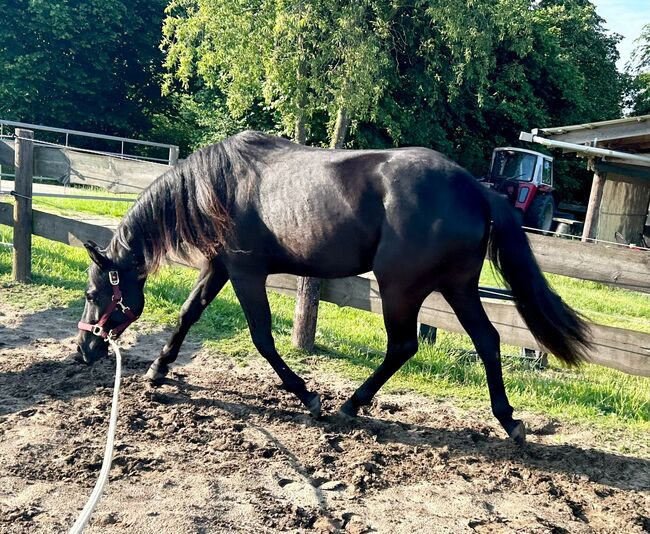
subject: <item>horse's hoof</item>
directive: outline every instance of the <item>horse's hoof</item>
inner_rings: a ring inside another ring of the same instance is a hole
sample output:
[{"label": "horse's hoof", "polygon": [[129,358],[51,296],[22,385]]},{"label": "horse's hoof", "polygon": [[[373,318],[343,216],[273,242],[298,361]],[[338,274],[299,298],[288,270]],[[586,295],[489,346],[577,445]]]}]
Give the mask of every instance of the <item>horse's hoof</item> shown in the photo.
[{"label": "horse's hoof", "polygon": [[345,418],[355,418],[357,415],[358,409],[352,402],[350,398],[349,400],[344,403],[344,404],[339,410],[338,414]]},{"label": "horse's hoof", "polygon": [[151,383],[156,384],[161,382],[165,378],[166,374],[160,371],[158,367],[152,364],[145,375],[145,376]]},{"label": "horse's hoof", "polygon": [[312,416],[317,419],[321,416],[321,400],[319,395],[315,393],[310,393],[311,399],[304,403],[307,408]]},{"label": "horse's hoof", "polygon": [[526,429],[523,421],[516,421],[517,424],[513,428],[509,433],[510,438],[514,440],[518,445],[523,446],[526,441]]}]

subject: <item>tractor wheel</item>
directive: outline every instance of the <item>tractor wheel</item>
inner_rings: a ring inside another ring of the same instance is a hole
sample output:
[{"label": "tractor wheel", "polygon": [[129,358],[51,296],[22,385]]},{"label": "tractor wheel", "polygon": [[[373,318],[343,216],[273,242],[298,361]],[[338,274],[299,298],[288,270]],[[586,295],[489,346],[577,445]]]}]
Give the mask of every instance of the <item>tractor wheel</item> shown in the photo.
[{"label": "tractor wheel", "polygon": [[553,219],[555,212],[555,207],[552,195],[548,194],[541,194],[537,193],[525,214],[524,219],[526,226],[546,231],[550,230],[553,223]]}]

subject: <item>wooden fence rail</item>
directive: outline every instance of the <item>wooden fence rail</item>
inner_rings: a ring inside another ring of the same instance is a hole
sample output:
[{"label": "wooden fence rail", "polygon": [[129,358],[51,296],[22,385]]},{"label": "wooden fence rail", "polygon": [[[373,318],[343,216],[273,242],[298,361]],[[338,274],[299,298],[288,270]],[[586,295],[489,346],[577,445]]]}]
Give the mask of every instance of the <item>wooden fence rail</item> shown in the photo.
[{"label": "wooden fence rail", "polygon": [[527,235],[536,259],[541,268],[544,272],[607,284],[616,287],[643,292],[650,293],[650,252],[630,249],[616,245],[585,243],[578,241],[545,236],[529,233]]},{"label": "wooden fence rail", "polygon": [[[590,352],[590,362],[638,376],[650,376],[650,334],[589,323],[593,342],[593,346]],[[372,274],[346,278],[322,281],[321,299],[342,306],[346,306],[376,313],[382,313],[382,305],[378,285]],[[491,321],[499,332],[502,343],[529,348],[541,348],[526,326],[513,303],[490,299],[482,299],[483,305]],[[451,332],[465,333],[452,310],[440,293],[434,292],[425,299],[419,314],[419,320],[423,323]],[[266,284],[269,289],[293,296],[296,290],[296,277],[291,275],[272,275]]]},{"label": "wooden fence rail", "polygon": [[[593,339],[593,349],[590,354],[592,363],[619,370],[633,375],[650,376],[650,334],[590,323]],[[74,246],[81,246],[88,238],[103,246],[110,241],[113,231],[108,227],[33,210],[33,231],[35,235]],[[322,280],[321,300],[376,313],[381,313],[382,306],[377,283],[370,274],[342,279]],[[540,348],[512,303],[484,298],[483,304],[489,317],[500,334],[502,343],[531,348]],[[465,333],[453,312],[439,293],[432,293],[425,301],[420,312],[419,321],[452,332]],[[297,284],[295,275],[271,275],[266,286],[271,290],[295,297]],[[12,225],[12,205],[0,202],[0,224]]]},{"label": "wooden fence rail", "polygon": [[[43,146],[36,144],[33,150],[33,168],[34,176],[53,179],[61,183],[91,186],[98,187],[116,193],[139,193],[147,187],[159,176],[168,170],[169,166],[163,164],[130,159],[118,156],[110,156],[93,153],[80,152],[74,149]],[[0,140],[0,165],[14,167],[15,149],[13,142]]]},{"label": "wooden fence rail", "polygon": [[[588,280],[632,290],[650,293],[650,254],[613,245],[593,244],[529,234],[529,240],[537,260],[544,272]],[[91,185],[118,193],[127,192],[138,193],[169,168],[165,165],[147,162],[131,161],[118,158],[36,146],[34,150],[34,175],[41,175],[63,177],[73,184]],[[0,141],[0,164],[13,166],[14,150],[6,142]]]}]

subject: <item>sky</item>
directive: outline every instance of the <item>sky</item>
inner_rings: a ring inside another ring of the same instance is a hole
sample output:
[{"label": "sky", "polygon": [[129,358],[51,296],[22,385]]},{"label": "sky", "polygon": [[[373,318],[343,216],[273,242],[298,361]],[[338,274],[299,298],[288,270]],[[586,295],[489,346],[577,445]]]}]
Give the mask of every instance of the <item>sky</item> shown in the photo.
[{"label": "sky", "polygon": [[625,38],[619,43],[618,48],[621,58],[617,64],[618,70],[624,70],[626,64],[629,60],[632,52],[635,47],[634,40],[638,38],[644,25],[650,23],[650,0],[591,0],[596,7],[597,13],[606,21],[604,25],[606,29],[622,35]]}]

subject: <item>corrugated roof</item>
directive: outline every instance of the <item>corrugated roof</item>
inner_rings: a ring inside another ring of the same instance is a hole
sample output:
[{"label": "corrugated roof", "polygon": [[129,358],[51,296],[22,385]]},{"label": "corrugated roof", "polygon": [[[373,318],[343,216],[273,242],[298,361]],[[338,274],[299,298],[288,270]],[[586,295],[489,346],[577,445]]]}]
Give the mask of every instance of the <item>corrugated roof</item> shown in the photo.
[{"label": "corrugated roof", "polygon": [[542,133],[549,135],[553,135],[562,134],[574,131],[583,130],[591,130],[603,127],[638,123],[642,123],[646,121],[650,121],[650,115],[640,115],[642,116],[627,117],[618,119],[573,125],[548,128],[535,129],[533,132]]}]

